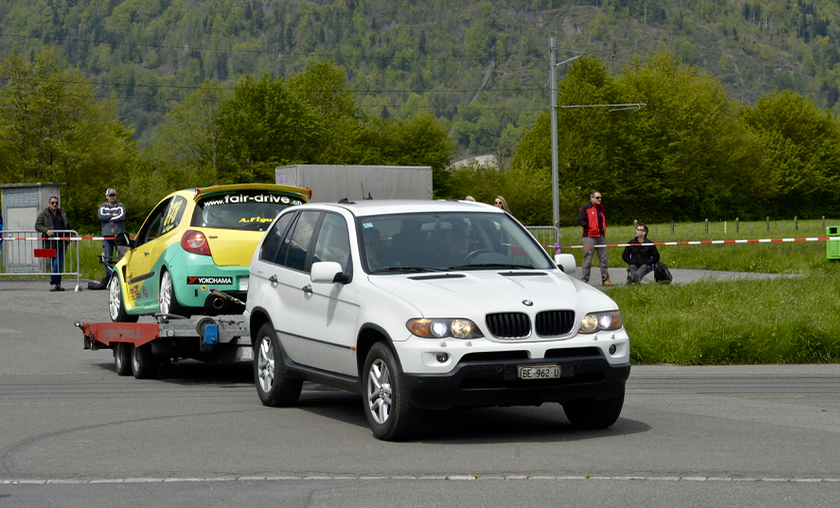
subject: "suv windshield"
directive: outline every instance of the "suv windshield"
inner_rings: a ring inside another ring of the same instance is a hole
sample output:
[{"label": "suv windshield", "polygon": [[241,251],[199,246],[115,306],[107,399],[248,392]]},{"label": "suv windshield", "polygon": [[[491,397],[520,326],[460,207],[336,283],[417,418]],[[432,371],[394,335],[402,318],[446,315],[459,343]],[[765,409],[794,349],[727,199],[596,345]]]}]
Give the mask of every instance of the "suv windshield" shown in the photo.
[{"label": "suv windshield", "polygon": [[241,190],[227,193],[208,196],[199,199],[193,214],[191,225],[195,227],[205,227],[242,230],[265,230],[282,210],[289,206],[303,204],[304,201],[294,196],[289,196],[265,190]]},{"label": "suv windshield", "polygon": [[367,271],[373,273],[511,268],[509,269],[549,269],[553,266],[544,249],[518,224],[502,213],[418,213],[375,216],[358,218],[358,228],[364,238],[360,238]]}]

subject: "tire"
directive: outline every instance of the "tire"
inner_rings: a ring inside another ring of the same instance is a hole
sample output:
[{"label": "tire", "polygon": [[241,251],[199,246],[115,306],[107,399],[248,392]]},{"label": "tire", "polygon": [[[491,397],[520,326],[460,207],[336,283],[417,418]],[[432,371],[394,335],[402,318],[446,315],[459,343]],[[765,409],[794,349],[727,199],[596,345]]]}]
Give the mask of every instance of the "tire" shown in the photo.
[{"label": "tire", "polygon": [[161,314],[172,314],[186,317],[190,317],[191,313],[184,307],[179,304],[175,295],[174,287],[171,276],[168,270],[164,269],[161,276],[159,295],[159,309]]},{"label": "tire", "polygon": [[119,376],[127,376],[132,374],[132,354],[133,344],[129,343],[121,342],[116,344],[114,351],[114,355],[116,372]]},{"label": "tire", "polygon": [[378,342],[370,349],[365,360],[362,373],[363,402],[365,417],[375,437],[382,440],[395,441],[407,439],[415,435],[419,426],[419,411],[408,403],[403,373],[393,352],[384,342]]},{"label": "tire", "polygon": [[623,406],[624,398],[623,392],[620,397],[601,401],[591,400],[586,400],[563,403],[564,411],[568,419],[576,428],[583,429],[604,429],[615,423],[619,416]]},{"label": "tire", "polygon": [[254,357],[254,375],[256,388],[259,398],[264,405],[272,407],[288,407],[296,405],[301,393],[303,380],[299,379],[289,379],[282,358],[279,341],[271,323],[264,323],[258,333]]},{"label": "tire", "polygon": [[110,317],[113,322],[137,322],[138,316],[134,315],[130,315],[126,313],[122,291],[122,286],[119,280],[119,276],[115,273],[111,277],[108,288],[109,298],[109,313]]},{"label": "tire", "polygon": [[152,352],[150,343],[139,347],[133,347],[131,350],[131,367],[133,375],[137,379],[150,379],[156,377],[158,371],[159,363],[158,359]]}]

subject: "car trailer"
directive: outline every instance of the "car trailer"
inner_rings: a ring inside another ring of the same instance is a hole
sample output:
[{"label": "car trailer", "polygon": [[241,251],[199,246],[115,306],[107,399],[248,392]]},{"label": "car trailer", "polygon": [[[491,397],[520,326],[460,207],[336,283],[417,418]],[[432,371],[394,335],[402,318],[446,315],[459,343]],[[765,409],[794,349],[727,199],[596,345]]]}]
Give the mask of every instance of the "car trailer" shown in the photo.
[{"label": "car trailer", "polygon": [[84,333],[84,350],[113,349],[116,372],[121,376],[132,374],[138,379],[147,379],[156,377],[161,362],[170,361],[176,362],[181,359],[193,359],[209,363],[229,363],[253,360],[252,342],[244,320],[227,320],[204,316],[196,319],[189,319],[178,316],[157,314],[155,323],[124,323],[120,322],[74,323]]}]

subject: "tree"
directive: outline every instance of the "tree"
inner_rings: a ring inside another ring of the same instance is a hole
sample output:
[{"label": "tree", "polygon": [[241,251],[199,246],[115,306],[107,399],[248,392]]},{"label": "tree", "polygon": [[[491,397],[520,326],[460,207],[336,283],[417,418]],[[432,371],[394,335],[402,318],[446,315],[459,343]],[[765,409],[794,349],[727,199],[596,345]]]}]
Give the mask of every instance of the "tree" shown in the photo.
[{"label": "tree", "polygon": [[819,112],[812,101],[789,91],[762,97],[753,108],[745,107],[740,114],[749,128],[755,135],[762,150],[763,156],[759,165],[766,197],[767,209],[780,216],[826,215],[840,211],[837,195],[840,190],[840,129],[829,112]]},{"label": "tree", "polygon": [[638,102],[646,104],[638,112],[618,117],[617,133],[620,139],[616,147],[617,158],[613,161],[620,170],[613,175],[625,195],[619,206],[627,219],[653,220],[699,220],[733,215],[743,217],[750,206],[743,194],[747,188],[753,196],[761,192],[755,169],[758,155],[753,139],[737,117],[737,104],[729,100],[721,83],[692,66],[678,64],[672,54],[662,53],[644,65],[638,64],[630,71],[619,76],[616,81],[626,102]]},{"label": "tree", "polygon": [[449,175],[446,169],[451,161],[455,148],[454,142],[449,138],[445,125],[430,113],[425,113],[411,118],[399,120],[395,122],[384,122],[381,138],[385,141],[383,148],[383,156],[386,164],[399,165],[431,166],[433,170],[434,191],[435,197],[452,197],[453,190],[449,185]]},{"label": "tree", "polygon": [[444,125],[429,113],[398,120],[368,117],[362,113],[354,101],[354,97],[343,81],[344,71],[327,63],[318,63],[287,79],[263,76],[258,82],[248,76],[237,84],[231,97],[222,102],[216,122],[220,141],[217,174],[221,181],[274,181],[274,166],[291,164],[365,164],[388,165],[428,165],[433,167],[436,192],[446,193],[446,168],[455,150]]},{"label": "tree", "polygon": [[197,186],[208,185],[215,182],[219,156],[220,134],[218,119],[220,107],[230,95],[230,91],[214,80],[206,80],[181,103],[174,107],[165,117],[165,121],[155,133],[151,142],[152,147],[144,151],[157,167],[174,167],[188,169],[195,177],[188,179],[188,184]]},{"label": "tree", "polygon": [[[570,66],[568,75],[560,84],[558,119],[558,158],[562,223],[569,224],[574,220],[574,212],[592,190],[602,191],[608,196],[610,214],[614,222],[685,220],[700,220],[721,215],[746,217],[745,212],[752,209],[744,196],[744,188],[753,196],[761,194],[760,177],[755,170],[759,154],[753,136],[738,119],[736,105],[730,101],[720,83],[692,67],[676,63],[672,55],[661,54],[643,66],[639,64],[614,78],[608,76],[604,67],[598,60],[582,58]],[[514,159],[513,168],[525,168],[537,173],[547,172],[551,162],[550,120],[547,112],[525,136]],[[584,106],[643,103],[640,110]]]},{"label": "tree", "polygon": [[273,181],[273,167],[277,165],[308,163],[336,164],[341,162],[355,132],[355,127],[362,117],[344,83],[343,70],[325,62],[307,67],[301,74],[286,79],[265,75],[257,81],[248,75],[237,84],[231,98],[222,103],[216,122],[221,141],[218,174],[223,181]]},{"label": "tree", "polygon": [[58,57],[55,49],[46,49],[29,60],[13,50],[7,59],[0,61],[0,151],[0,182],[28,182],[51,181],[69,183],[63,192],[62,204],[76,227],[93,227],[98,224],[96,208],[103,200],[102,194],[107,187],[122,187],[127,181],[129,172],[136,162],[137,148],[131,137],[132,131],[114,118],[116,108],[114,102],[97,100],[92,87],[76,70],[69,69],[65,59]]}]

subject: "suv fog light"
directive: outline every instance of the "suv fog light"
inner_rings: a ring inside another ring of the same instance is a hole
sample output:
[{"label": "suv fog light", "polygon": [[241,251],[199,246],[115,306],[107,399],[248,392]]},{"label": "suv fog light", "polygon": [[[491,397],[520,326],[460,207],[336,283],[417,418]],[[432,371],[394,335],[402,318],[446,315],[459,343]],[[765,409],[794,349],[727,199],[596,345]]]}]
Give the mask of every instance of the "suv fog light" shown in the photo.
[{"label": "suv fog light", "polygon": [[448,353],[438,353],[436,356],[436,360],[440,363],[445,363],[449,360],[449,356]]},{"label": "suv fog light", "polygon": [[616,353],[617,349],[616,345],[614,344],[609,347],[609,352],[611,355]]}]

